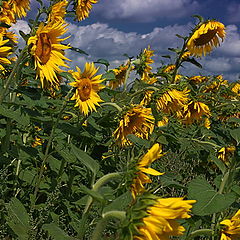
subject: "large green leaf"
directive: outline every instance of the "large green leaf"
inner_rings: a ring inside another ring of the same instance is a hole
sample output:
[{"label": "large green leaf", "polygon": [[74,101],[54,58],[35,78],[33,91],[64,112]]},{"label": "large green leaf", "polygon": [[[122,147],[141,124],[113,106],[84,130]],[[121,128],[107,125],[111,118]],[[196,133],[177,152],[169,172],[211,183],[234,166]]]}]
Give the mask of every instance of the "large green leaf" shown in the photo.
[{"label": "large green leaf", "polygon": [[126,209],[131,201],[132,201],[131,193],[129,192],[127,192],[123,194],[119,196],[119,197],[114,200],[108,205],[103,209],[103,213],[110,211],[122,211]]},{"label": "large green leaf", "polygon": [[71,145],[71,149],[72,153],[76,156],[78,160],[80,160],[83,165],[84,165],[96,175],[99,170],[99,163],[96,161],[85,152],[73,145]]},{"label": "large green leaf", "polygon": [[203,216],[208,215],[219,212],[226,209],[227,208],[235,201],[236,197],[236,196],[233,192],[224,194],[221,194],[214,190],[214,189],[207,181],[207,180],[200,177],[197,178],[193,180],[192,180],[188,186],[188,198],[191,199],[197,200],[198,201],[194,204],[192,212],[196,215]]},{"label": "large green leaf", "polygon": [[60,228],[58,227],[56,223],[52,223],[48,224],[44,224],[42,228],[46,231],[48,231],[49,235],[55,240],[76,240],[76,238],[72,237],[71,237]]},{"label": "large green leaf", "polygon": [[8,204],[6,204],[7,212],[7,223],[18,237],[19,240],[28,240],[29,238],[28,233],[30,229],[29,222],[29,217],[27,212],[23,204],[16,198],[14,196]]},{"label": "large green leaf", "polygon": [[238,129],[231,130],[230,133],[233,139],[234,138],[236,141],[238,146],[240,142],[240,128],[236,128]]},{"label": "large green leaf", "polygon": [[25,126],[29,124],[30,123],[30,119],[28,115],[24,112],[21,111],[19,107],[17,110],[9,109],[10,108],[6,108],[2,105],[0,105],[0,115],[2,115],[11,119],[19,123],[20,124]]}]

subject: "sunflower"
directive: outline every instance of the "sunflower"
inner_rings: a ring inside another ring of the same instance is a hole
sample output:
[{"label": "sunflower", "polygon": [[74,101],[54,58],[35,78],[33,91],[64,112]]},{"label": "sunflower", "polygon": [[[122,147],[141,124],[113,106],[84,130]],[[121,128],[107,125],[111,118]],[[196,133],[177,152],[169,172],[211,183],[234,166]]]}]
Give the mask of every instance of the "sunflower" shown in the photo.
[{"label": "sunflower", "polygon": [[99,103],[104,101],[99,97],[100,96],[96,93],[100,90],[104,88],[104,86],[100,84],[105,79],[101,79],[103,75],[98,75],[94,76],[97,72],[99,68],[95,68],[94,64],[92,63],[85,63],[85,68],[83,72],[77,67],[76,66],[77,72],[72,72],[72,76],[74,77],[75,81],[75,82],[70,83],[71,86],[76,87],[76,89],[75,93],[71,99],[72,100],[76,100],[76,102],[75,107],[79,107],[80,111],[85,115],[88,115],[89,112],[96,111],[96,109],[95,105],[99,107]]},{"label": "sunflower", "polygon": [[0,7],[0,22],[7,23],[5,24],[11,25],[12,23],[16,23],[15,13],[12,8],[10,4],[8,3],[10,2],[3,1],[1,6]]},{"label": "sunflower", "polygon": [[157,143],[156,143],[148,151],[139,161],[136,168],[137,169],[136,176],[133,180],[133,184],[131,186],[131,192],[134,199],[136,198],[136,196],[144,192],[145,190],[144,183],[149,183],[153,182],[151,180],[146,174],[157,176],[164,174],[157,171],[149,167],[148,166],[156,160],[166,154],[162,154],[162,146]]},{"label": "sunflower", "polygon": [[236,83],[232,88],[231,91],[232,89],[232,93],[233,91],[236,95],[240,96],[240,83]]},{"label": "sunflower", "polygon": [[70,60],[64,56],[63,50],[69,49],[69,46],[62,45],[60,42],[68,38],[60,39],[59,37],[68,31],[65,29],[66,25],[59,21],[52,24],[45,25],[41,23],[36,33],[36,35],[29,38],[28,43],[31,49],[30,52],[33,56],[35,61],[35,67],[37,71],[37,75],[40,79],[42,88],[51,89],[55,88],[58,89],[60,82],[57,74],[63,71],[58,67],[68,67],[64,60]]},{"label": "sunflower", "polygon": [[192,55],[201,57],[203,55],[205,56],[206,54],[211,52],[213,48],[219,46],[220,44],[219,39],[224,40],[225,36],[225,27],[222,23],[215,21],[211,20],[201,24],[194,32],[190,38],[187,43],[187,48]]},{"label": "sunflower", "polygon": [[3,35],[3,37],[9,39],[9,42],[14,45],[15,44],[19,43],[18,42],[17,39],[17,35],[13,32],[12,31],[8,31],[8,29],[4,27],[0,27],[0,35]]},{"label": "sunflower", "polygon": [[162,96],[158,98],[156,102],[157,108],[158,111],[161,112],[168,114],[174,113],[178,114],[181,112],[179,112],[183,107],[188,100],[188,96],[189,90],[187,89],[182,90],[184,91],[179,91],[175,89],[171,89],[173,90],[169,90],[162,94]]},{"label": "sunflower", "polygon": [[148,139],[149,135],[153,132],[154,126],[154,118],[152,114],[151,108],[145,108],[140,105],[136,105],[138,106],[134,106],[126,112],[120,121],[119,126],[114,132],[113,135],[115,137],[117,144],[122,145],[120,146],[130,145],[131,143],[127,138],[128,134],[133,134],[140,138],[144,139]]},{"label": "sunflower", "polygon": [[143,195],[138,196],[134,205],[130,209],[127,213],[127,219],[130,219],[125,224],[122,229],[122,233],[123,239],[144,240],[169,240],[173,236],[178,236],[182,235],[185,230],[185,228],[179,224],[177,220],[190,218],[190,213],[192,206],[196,201],[194,200],[185,200],[182,198],[160,198],[148,193],[144,193]]},{"label": "sunflower", "polygon": [[68,1],[67,0],[63,0],[58,2],[52,6],[51,11],[48,18],[48,22],[53,22],[51,23],[58,21],[63,21],[64,17],[66,13],[66,7],[68,3]]},{"label": "sunflower", "polygon": [[112,89],[117,89],[115,88],[119,87],[124,84],[125,80],[125,78],[127,71],[129,67],[129,62],[128,64],[119,66],[118,68],[114,69],[112,69],[112,70],[114,74],[116,79],[109,81],[109,82],[108,86]]},{"label": "sunflower", "polygon": [[162,127],[167,125],[169,121],[169,118],[165,116],[164,117],[163,115],[162,120],[158,121],[157,124],[158,127]]},{"label": "sunflower", "polygon": [[191,55],[192,54],[188,51],[186,51],[182,54],[182,58],[181,56],[182,60],[184,60],[188,59]]},{"label": "sunflower", "polygon": [[197,101],[191,101],[190,103],[184,106],[183,111],[183,122],[186,124],[191,124],[195,121],[197,121],[201,120],[203,116],[209,117],[211,115],[209,107],[205,104],[201,102]]},{"label": "sunflower", "polygon": [[230,159],[234,154],[234,153],[236,150],[235,146],[230,146],[228,147],[222,147],[218,152],[218,158],[224,162],[224,163],[229,164],[230,160]]},{"label": "sunflower", "polygon": [[0,33],[0,71],[5,70],[4,66],[1,64],[11,64],[11,61],[10,60],[6,58],[10,53],[11,55],[11,47],[7,46],[3,46],[10,40],[3,40],[3,37]]},{"label": "sunflower", "polygon": [[176,65],[172,64],[167,66],[166,66],[163,71],[165,73],[169,73],[173,71],[176,67]]},{"label": "sunflower", "polygon": [[203,91],[204,92],[217,92],[220,90],[218,89],[222,87],[220,86],[226,86],[227,88],[228,84],[228,81],[223,79],[222,75],[219,75],[215,77],[216,80],[211,82],[208,86],[207,85]]},{"label": "sunflower", "polygon": [[82,21],[83,20],[89,16],[89,12],[90,12],[92,8],[92,4],[94,4],[98,2],[98,0],[77,0],[76,11],[76,13],[78,21]]},{"label": "sunflower", "polygon": [[29,9],[30,11],[30,1],[28,0],[10,0],[9,2],[12,8],[12,9],[18,18],[25,17],[26,15],[26,13]]},{"label": "sunflower", "polygon": [[148,91],[145,91],[143,99],[141,100],[140,105],[146,106],[149,105],[152,99],[152,94],[153,96],[154,91],[150,90],[146,90]]},{"label": "sunflower", "polygon": [[189,77],[188,79],[191,83],[198,84],[208,81],[209,78],[205,76],[191,76],[193,77]]},{"label": "sunflower", "polygon": [[235,240],[240,239],[240,210],[238,210],[236,214],[230,219],[226,219],[220,222],[220,224],[225,225],[224,229],[221,232],[221,239],[219,240]]},{"label": "sunflower", "polygon": [[146,72],[150,73],[152,69],[153,68],[149,65],[155,62],[154,61],[154,60],[150,58],[153,56],[154,56],[154,51],[150,49],[150,46],[147,47],[149,48],[145,48],[141,55],[141,60],[144,64],[145,67],[144,72]]}]

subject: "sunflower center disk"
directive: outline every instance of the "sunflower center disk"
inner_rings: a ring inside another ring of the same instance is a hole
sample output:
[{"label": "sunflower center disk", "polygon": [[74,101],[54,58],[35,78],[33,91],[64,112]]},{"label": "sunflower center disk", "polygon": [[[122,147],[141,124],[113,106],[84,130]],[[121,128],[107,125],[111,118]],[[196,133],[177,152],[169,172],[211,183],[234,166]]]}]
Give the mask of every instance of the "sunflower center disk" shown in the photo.
[{"label": "sunflower center disk", "polygon": [[46,64],[50,58],[52,48],[51,46],[51,42],[50,37],[46,34],[48,33],[41,33],[37,42],[36,50],[35,52],[38,57],[41,61],[42,64]]},{"label": "sunflower center disk", "polygon": [[89,99],[90,97],[91,92],[92,88],[92,85],[89,79],[84,79],[80,82],[78,90],[79,92],[79,94],[81,101],[85,101]]},{"label": "sunflower center disk", "polygon": [[213,29],[215,30],[208,30],[208,32],[204,34],[202,34],[196,39],[194,39],[194,42],[196,46],[201,46],[206,44],[212,40],[216,34],[217,33],[217,29]]}]

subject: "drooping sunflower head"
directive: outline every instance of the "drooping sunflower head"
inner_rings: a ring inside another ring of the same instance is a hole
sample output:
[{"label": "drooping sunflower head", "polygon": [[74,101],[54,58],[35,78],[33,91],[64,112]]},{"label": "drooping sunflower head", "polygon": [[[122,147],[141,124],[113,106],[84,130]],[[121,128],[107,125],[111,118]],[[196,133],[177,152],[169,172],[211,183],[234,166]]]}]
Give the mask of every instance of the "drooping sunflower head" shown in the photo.
[{"label": "drooping sunflower head", "polygon": [[99,91],[105,87],[105,86],[100,83],[105,80],[103,78],[102,80],[102,75],[94,75],[97,73],[98,69],[99,68],[95,68],[94,63],[85,63],[85,68],[83,72],[81,72],[80,68],[76,67],[77,71],[72,73],[73,78],[74,76],[75,82],[70,83],[71,86],[76,87],[76,90],[71,100],[76,100],[76,102],[75,107],[79,107],[80,111],[85,115],[88,115],[89,112],[96,111],[96,106],[99,106],[99,103],[103,101],[98,94],[98,90]]},{"label": "drooping sunflower head", "polygon": [[58,2],[52,6],[51,11],[48,18],[48,22],[64,21],[63,20],[66,13],[66,7],[68,3],[68,1],[67,0],[63,0]]},{"label": "drooping sunflower head", "polygon": [[81,21],[88,17],[90,12],[92,8],[92,4],[95,4],[99,1],[97,0],[77,0],[76,9],[76,13],[78,21]]},{"label": "drooping sunflower head", "polygon": [[202,120],[203,116],[208,117],[212,114],[210,114],[210,110],[209,108],[205,103],[197,101],[191,101],[190,103],[184,106],[183,117],[183,122],[186,124],[192,124],[193,122]]},{"label": "drooping sunflower head", "polygon": [[162,154],[162,146],[157,143],[156,142],[148,151],[138,162],[137,164],[135,176],[133,180],[133,182],[131,186],[131,191],[133,198],[134,199],[135,199],[137,195],[141,194],[145,191],[145,187],[144,184],[152,182],[150,178],[147,174],[158,176],[163,174],[165,173],[161,173],[156,170],[149,167],[149,165],[161,157],[166,154]]},{"label": "drooping sunflower head", "polygon": [[230,163],[230,159],[233,157],[235,150],[236,152],[236,147],[234,146],[230,146],[226,147],[222,147],[218,152],[218,158],[224,162],[224,163],[228,165]]},{"label": "drooping sunflower head", "polygon": [[124,84],[127,71],[129,67],[129,62],[128,64],[119,66],[119,67],[112,70],[114,74],[116,79],[110,81],[108,85],[111,89],[117,89],[115,88],[119,87]]},{"label": "drooping sunflower head", "polygon": [[[153,195],[147,193],[138,197],[136,203],[130,209],[127,213],[127,218],[128,220],[123,227],[123,233],[124,239],[144,240],[151,239],[159,239],[170,240],[170,238],[174,236],[181,236],[186,229],[177,222],[178,219],[186,219],[191,217],[189,213],[190,213],[192,206],[196,201],[194,200],[185,200],[182,198],[159,198]],[[133,237],[127,236],[129,235]]]},{"label": "drooping sunflower head", "polygon": [[225,37],[225,26],[221,23],[217,21],[210,20],[201,24],[193,33],[187,43],[187,48],[192,55],[200,57],[207,54],[211,52],[214,47],[218,47],[220,44],[220,39],[223,41]]},{"label": "drooping sunflower head", "polygon": [[175,64],[171,64],[171,65],[166,66],[163,71],[165,73],[169,73],[173,71],[176,67],[176,65]]},{"label": "drooping sunflower head", "polygon": [[188,79],[191,83],[197,84],[201,84],[200,83],[208,81],[209,78],[205,76],[193,76]]},{"label": "drooping sunflower head", "polygon": [[146,108],[140,105],[136,105],[138,106],[134,106],[125,113],[120,121],[119,126],[114,132],[113,135],[116,140],[117,144],[121,146],[129,145],[132,143],[128,140],[127,136],[130,134],[133,134],[140,138],[144,139],[148,139],[149,135],[153,132],[154,126],[154,118],[152,114],[151,108]]},{"label": "drooping sunflower head", "polygon": [[14,9],[13,11],[12,7],[8,1],[3,1],[1,6],[0,7],[0,22],[7,23],[5,24],[11,25],[11,24],[16,22],[16,19]]},{"label": "drooping sunflower head", "polygon": [[235,83],[231,90],[233,91],[231,92],[233,92],[238,96],[240,97],[240,83],[236,82],[238,83]]},{"label": "drooping sunflower head", "polygon": [[174,89],[172,89],[165,92],[156,100],[157,109],[160,113],[161,112],[168,114],[176,113],[180,111],[188,100],[188,96],[189,90],[187,89],[183,89],[185,90],[181,91]]},{"label": "drooping sunflower head", "polygon": [[7,58],[11,53],[12,48],[8,46],[4,45],[10,40],[3,40],[3,35],[0,34],[0,71],[5,70],[4,64],[5,65],[11,64],[11,61]]},{"label": "drooping sunflower head", "polygon": [[30,8],[30,0],[10,0],[9,2],[12,7],[12,8],[14,12],[18,18],[25,17],[28,10],[29,12]]},{"label": "drooping sunflower head", "polygon": [[57,74],[63,71],[59,67],[68,67],[65,62],[65,60],[70,60],[64,56],[64,50],[70,47],[59,43],[67,38],[62,39],[58,38],[66,32],[66,24],[62,24],[64,23],[59,21],[53,24],[49,24],[45,25],[41,23],[36,33],[36,35],[29,38],[28,43],[31,49],[30,52],[34,58],[35,66],[37,71],[37,75],[40,79],[41,85],[43,88],[50,89],[58,88],[60,83],[59,78]]}]

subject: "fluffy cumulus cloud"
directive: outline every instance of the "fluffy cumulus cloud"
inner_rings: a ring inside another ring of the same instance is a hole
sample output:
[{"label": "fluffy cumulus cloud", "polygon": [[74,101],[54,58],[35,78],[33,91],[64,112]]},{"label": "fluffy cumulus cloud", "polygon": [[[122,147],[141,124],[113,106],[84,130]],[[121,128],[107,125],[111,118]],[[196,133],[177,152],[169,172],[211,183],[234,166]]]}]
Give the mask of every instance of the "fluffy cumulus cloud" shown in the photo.
[{"label": "fluffy cumulus cloud", "polygon": [[[192,28],[191,24],[183,25],[174,25],[161,28],[159,27],[155,28],[150,32],[146,34],[141,34],[134,32],[124,32],[108,26],[108,24],[96,23],[84,26],[80,26],[70,23],[68,27],[68,35],[71,35],[68,41],[75,47],[83,50],[89,54],[88,56],[69,50],[65,55],[72,60],[70,64],[71,68],[75,68],[76,65],[82,68],[86,61],[96,61],[101,58],[108,60],[111,63],[110,68],[113,68],[123,63],[127,59],[122,55],[126,53],[130,56],[136,56],[145,48],[149,45],[155,52],[155,68],[160,66],[160,61],[171,63],[168,59],[163,58],[160,56],[170,53],[167,49],[170,48],[182,47],[182,39],[177,38],[175,34],[187,35]],[[234,25],[229,25],[227,28],[227,37],[223,44],[212,52],[209,56],[197,60],[203,65],[203,70],[189,64],[184,64],[185,70],[183,69],[184,74],[191,75],[202,73],[203,74],[213,74],[215,75],[223,73],[230,80],[236,80],[238,77],[240,62],[240,42],[239,29]],[[20,20],[11,28],[17,33],[21,30],[26,33],[30,32],[26,21]],[[20,41],[22,46],[25,43],[21,40]]]},{"label": "fluffy cumulus cloud", "polygon": [[[74,24],[70,24],[68,28],[71,35],[71,37],[69,40],[73,46],[81,49],[87,52],[89,55],[85,60],[91,60],[95,61],[100,58],[104,58],[111,62],[113,66],[127,58],[123,56],[126,52],[130,56],[136,56],[145,48],[150,45],[152,49],[156,51],[156,55],[160,56],[167,53],[167,48],[170,47],[174,48],[181,46],[182,40],[175,36],[176,33],[181,34],[187,34],[192,26],[188,25],[177,25],[169,26],[162,28],[154,28],[153,31],[147,34],[139,34],[135,32],[131,32],[127,33],[110,27],[106,24],[97,23],[85,26],[78,26]],[[76,61],[76,57],[77,53],[71,52],[67,55],[72,59],[74,59],[72,65],[74,65]]]},{"label": "fluffy cumulus cloud", "polygon": [[159,18],[179,18],[194,13],[192,12],[200,6],[195,0],[138,0],[102,0],[101,4],[96,4],[94,11],[104,18],[109,19],[127,19],[131,21],[146,22],[150,22],[155,20]]}]

